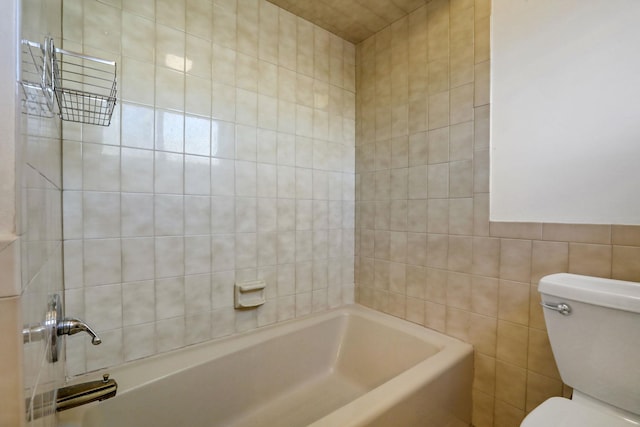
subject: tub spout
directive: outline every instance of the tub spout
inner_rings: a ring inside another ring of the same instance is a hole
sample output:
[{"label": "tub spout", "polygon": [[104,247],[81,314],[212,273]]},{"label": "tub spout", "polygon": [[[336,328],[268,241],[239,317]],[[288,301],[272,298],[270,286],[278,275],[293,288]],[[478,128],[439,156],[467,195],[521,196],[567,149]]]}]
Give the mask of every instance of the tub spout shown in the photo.
[{"label": "tub spout", "polygon": [[29,398],[26,399],[27,416],[27,421],[31,421],[46,416],[50,415],[55,411],[59,412],[89,403],[104,400],[116,396],[118,384],[114,380],[109,378],[109,374],[104,374],[102,380],[93,381],[64,387],[46,392],[36,395],[33,399]]},{"label": "tub spout", "polygon": [[80,320],[75,318],[66,318],[58,324],[57,329],[57,335],[73,335],[79,332],[85,332],[89,334],[92,338],[92,345],[98,345],[102,342],[98,335],[90,328],[87,324]]},{"label": "tub spout", "polygon": [[114,379],[110,379],[108,374],[104,374],[103,380],[93,381],[65,387],[58,389],[56,404],[56,410],[61,411],[69,409],[92,402],[104,400],[115,396],[117,391],[117,384]]}]

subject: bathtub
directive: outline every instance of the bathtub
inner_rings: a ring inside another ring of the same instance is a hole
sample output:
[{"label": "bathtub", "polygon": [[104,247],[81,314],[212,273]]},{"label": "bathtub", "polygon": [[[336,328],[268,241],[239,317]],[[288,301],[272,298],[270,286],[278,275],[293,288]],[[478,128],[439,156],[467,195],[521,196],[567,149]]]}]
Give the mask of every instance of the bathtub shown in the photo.
[{"label": "bathtub", "polygon": [[[118,394],[115,398],[59,413],[58,418],[60,427],[211,427],[216,426],[259,427],[310,426],[314,427],[389,426],[407,427],[414,426],[447,427],[469,426],[471,416],[472,346],[425,328],[357,305],[352,305],[319,314],[293,320],[232,337],[209,342],[123,365],[108,371],[119,384]],[[74,382],[94,380],[100,375],[94,374]]]}]

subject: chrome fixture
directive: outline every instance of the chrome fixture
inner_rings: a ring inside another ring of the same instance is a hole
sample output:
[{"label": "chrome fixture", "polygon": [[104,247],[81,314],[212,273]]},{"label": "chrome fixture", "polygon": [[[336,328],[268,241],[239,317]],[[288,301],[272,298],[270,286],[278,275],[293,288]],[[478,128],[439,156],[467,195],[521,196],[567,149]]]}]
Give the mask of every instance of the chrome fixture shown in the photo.
[{"label": "chrome fixture", "polygon": [[57,329],[57,335],[73,335],[79,332],[85,332],[92,337],[91,341],[93,345],[98,345],[102,343],[101,339],[97,335],[87,324],[80,320],[75,318],[65,318],[58,324]]},{"label": "chrome fixture", "polygon": [[572,311],[571,307],[568,304],[564,303],[552,303],[540,302],[541,306],[544,308],[559,312],[561,314],[565,316],[570,315]]},{"label": "chrome fixture", "polygon": [[[93,381],[64,387],[57,390],[57,397],[55,401],[55,411],[59,412],[65,410],[74,408],[88,403],[105,400],[116,396],[118,386],[115,380],[109,378],[109,374],[104,374],[102,380]],[[44,416],[52,414],[52,403],[55,393],[54,391],[50,391],[36,396],[33,400],[33,407],[31,407],[29,399],[27,399],[26,405],[28,413],[27,418],[28,421],[40,418]]]},{"label": "chrome fixture", "polygon": [[61,411],[69,409],[92,402],[104,400],[115,396],[117,392],[117,384],[115,380],[109,378],[109,374],[104,374],[103,379],[65,387],[58,389],[56,404],[56,410]]},{"label": "chrome fixture", "polygon": [[79,332],[85,332],[91,336],[93,345],[99,345],[102,341],[94,331],[84,322],[76,318],[62,318],[62,306],[60,298],[58,294],[54,294],[50,297],[44,322],[40,324],[26,326],[22,332],[24,343],[46,340],[50,340],[50,350],[47,354],[47,360],[52,363],[57,361],[59,357],[60,345],[57,338],[62,335],[73,335]]}]

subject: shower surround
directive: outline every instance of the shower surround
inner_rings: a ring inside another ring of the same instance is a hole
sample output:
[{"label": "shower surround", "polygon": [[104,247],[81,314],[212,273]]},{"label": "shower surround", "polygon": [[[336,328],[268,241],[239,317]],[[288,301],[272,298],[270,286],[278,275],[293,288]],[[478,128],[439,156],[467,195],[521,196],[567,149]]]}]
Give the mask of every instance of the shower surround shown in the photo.
[{"label": "shower surround", "polygon": [[[183,1],[95,1],[65,0],[63,14],[63,48],[118,61],[119,102],[110,128],[63,123],[64,176],[63,181],[66,309],[96,328],[104,343],[93,347],[83,337],[67,339],[69,373],[73,375],[106,367],[353,302],[355,173],[355,47],[334,35],[267,2],[259,0]],[[233,282],[265,279],[267,303],[255,310],[236,311],[233,305]]]}]

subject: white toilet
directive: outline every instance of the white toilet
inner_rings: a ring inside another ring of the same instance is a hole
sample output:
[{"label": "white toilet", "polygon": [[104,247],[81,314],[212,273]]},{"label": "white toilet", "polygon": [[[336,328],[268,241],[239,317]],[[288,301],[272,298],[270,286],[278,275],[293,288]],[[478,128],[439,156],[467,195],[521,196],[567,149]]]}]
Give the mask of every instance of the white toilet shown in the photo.
[{"label": "white toilet", "polygon": [[543,277],[539,285],[547,328],[553,353],[563,381],[574,389],[572,400],[556,397],[547,400],[529,414],[522,423],[520,427],[623,427],[640,426],[640,283],[629,282],[561,273]]}]

